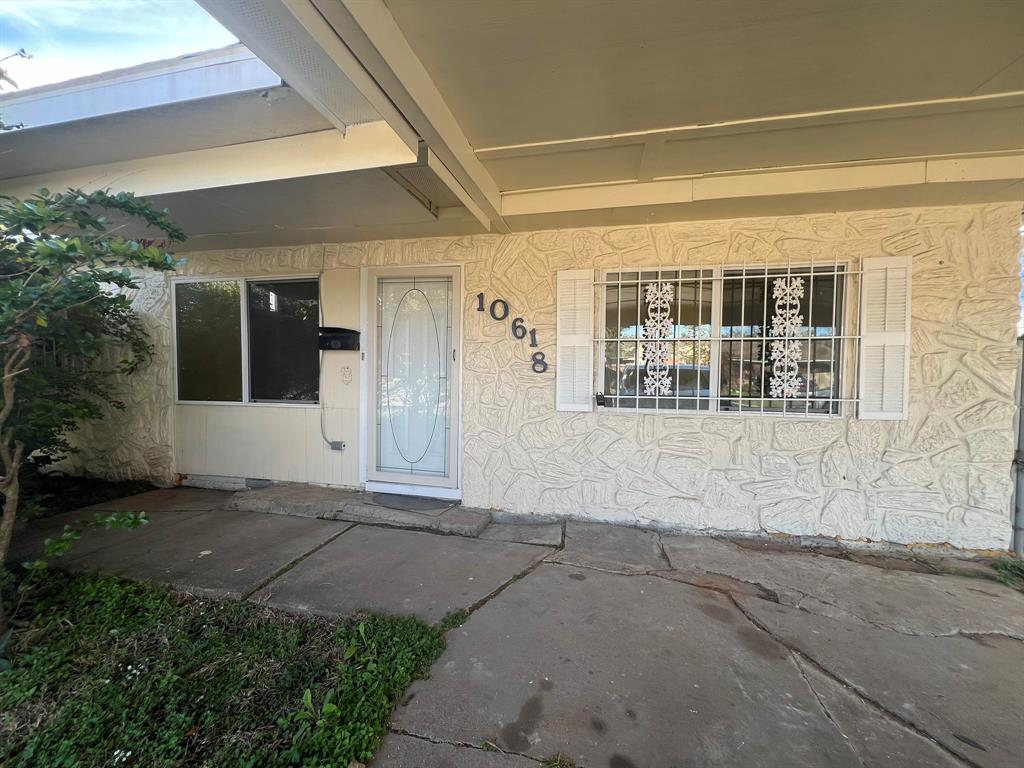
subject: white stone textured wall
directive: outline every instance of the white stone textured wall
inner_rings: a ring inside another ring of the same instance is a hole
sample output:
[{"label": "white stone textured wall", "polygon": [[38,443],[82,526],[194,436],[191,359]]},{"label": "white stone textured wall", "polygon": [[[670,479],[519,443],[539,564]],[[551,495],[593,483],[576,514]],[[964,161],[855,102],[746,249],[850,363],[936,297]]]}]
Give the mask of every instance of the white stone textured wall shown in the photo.
[{"label": "white stone textured wall", "polygon": [[[1020,242],[1019,205],[997,204],[534,232],[505,236],[478,236],[190,254],[186,273],[218,275],[307,273],[324,267],[445,263],[465,264],[463,455],[464,504],[524,514],[557,515],[691,529],[798,534],[907,543],[935,542],[975,549],[1006,549],[1010,541],[1018,310]],[[888,254],[913,255],[911,414],[906,422],[760,417],[555,412],[554,405],[555,277],[558,270],[585,267],[600,269],[647,265],[715,265],[767,260],[849,259]],[[79,459],[87,470],[112,477],[149,477],[163,483],[172,480],[169,283],[162,277],[148,278],[135,303],[148,317],[159,347],[156,365],[132,381],[127,411],[87,431]],[[503,299],[536,330],[552,369],[544,376],[531,373],[527,346],[510,338],[507,326],[475,310],[477,292]]]}]

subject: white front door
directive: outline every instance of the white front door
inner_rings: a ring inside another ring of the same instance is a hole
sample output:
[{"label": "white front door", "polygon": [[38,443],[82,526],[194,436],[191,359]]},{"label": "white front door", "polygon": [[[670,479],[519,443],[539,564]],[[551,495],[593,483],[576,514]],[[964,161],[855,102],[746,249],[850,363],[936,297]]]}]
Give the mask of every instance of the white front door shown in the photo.
[{"label": "white front door", "polygon": [[458,435],[459,371],[457,347],[460,337],[461,292],[459,268],[450,267],[391,270],[374,268],[368,272],[371,301],[369,358],[370,388],[367,470],[367,480],[411,486],[458,488]]}]

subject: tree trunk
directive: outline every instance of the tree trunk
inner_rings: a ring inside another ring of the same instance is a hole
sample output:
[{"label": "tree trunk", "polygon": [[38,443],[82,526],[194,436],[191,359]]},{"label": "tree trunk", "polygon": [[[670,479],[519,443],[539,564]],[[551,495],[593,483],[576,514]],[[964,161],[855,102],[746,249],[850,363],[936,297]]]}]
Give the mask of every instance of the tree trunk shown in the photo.
[{"label": "tree trunk", "polygon": [[[9,470],[3,489],[4,500],[2,520],[0,518],[0,573],[4,571],[8,550],[12,539],[20,492],[20,460],[18,465]],[[8,628],[8,616],[0,593],[0,638],[4,635]],[[20,459],[22,451],[21,445],[17,443],[15,455]]]}]

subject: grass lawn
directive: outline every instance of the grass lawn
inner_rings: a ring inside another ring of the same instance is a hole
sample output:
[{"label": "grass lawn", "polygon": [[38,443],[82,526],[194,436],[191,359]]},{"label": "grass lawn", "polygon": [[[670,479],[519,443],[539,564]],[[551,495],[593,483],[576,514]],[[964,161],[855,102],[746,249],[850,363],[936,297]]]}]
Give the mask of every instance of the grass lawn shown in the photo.
[{"label": "grass lawn", "polygon": [[15,630],[7,652],[13,666],[0,674],[0,765],[22,768],[125,766],[349,766],[351,761],[367,762],[378,745],[393,706],[414,677],[422,677],[444,648],[444,626],[429,626],[414,618],[363,616],[344,621],[298,617],[246,603],[197,599],[162,588],[99,575],[75,576],[50,571],[23,583],[16,599]]}]

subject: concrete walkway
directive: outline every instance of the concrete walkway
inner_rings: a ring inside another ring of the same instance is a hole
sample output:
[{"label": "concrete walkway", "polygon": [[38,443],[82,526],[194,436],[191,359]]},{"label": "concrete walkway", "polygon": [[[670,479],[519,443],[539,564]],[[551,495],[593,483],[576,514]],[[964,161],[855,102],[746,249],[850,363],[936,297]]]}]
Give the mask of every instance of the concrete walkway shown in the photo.
[{"label": "concrete walkway", "polygon": [[[560,753],[586,768],[866,766],[966,766],[996,768],[1018,764],[1024,745],[1024,596],[987,578],[988,568],[959,561],[813,551],[593,525],[525,526],[490,525],[476,538],[231,509],[231,494],[192,488],[142,494],[102,508],[145,509],[153,522],[139,531],[90,534],[65,561],[68,568],[101,568],[132,578],[152,579],[202,593],[263,601],[290,609],[345,616],[356,609],[411,613],[435,622],[454,609],[470,609],[470,620],[448,634],[448,647],[427,680],[414,683],[392,718],[390,732],[372,764],[413,768],[528,767]],[[16,537],[15,557],[28,557],[67,517],[53,519]]]}]

